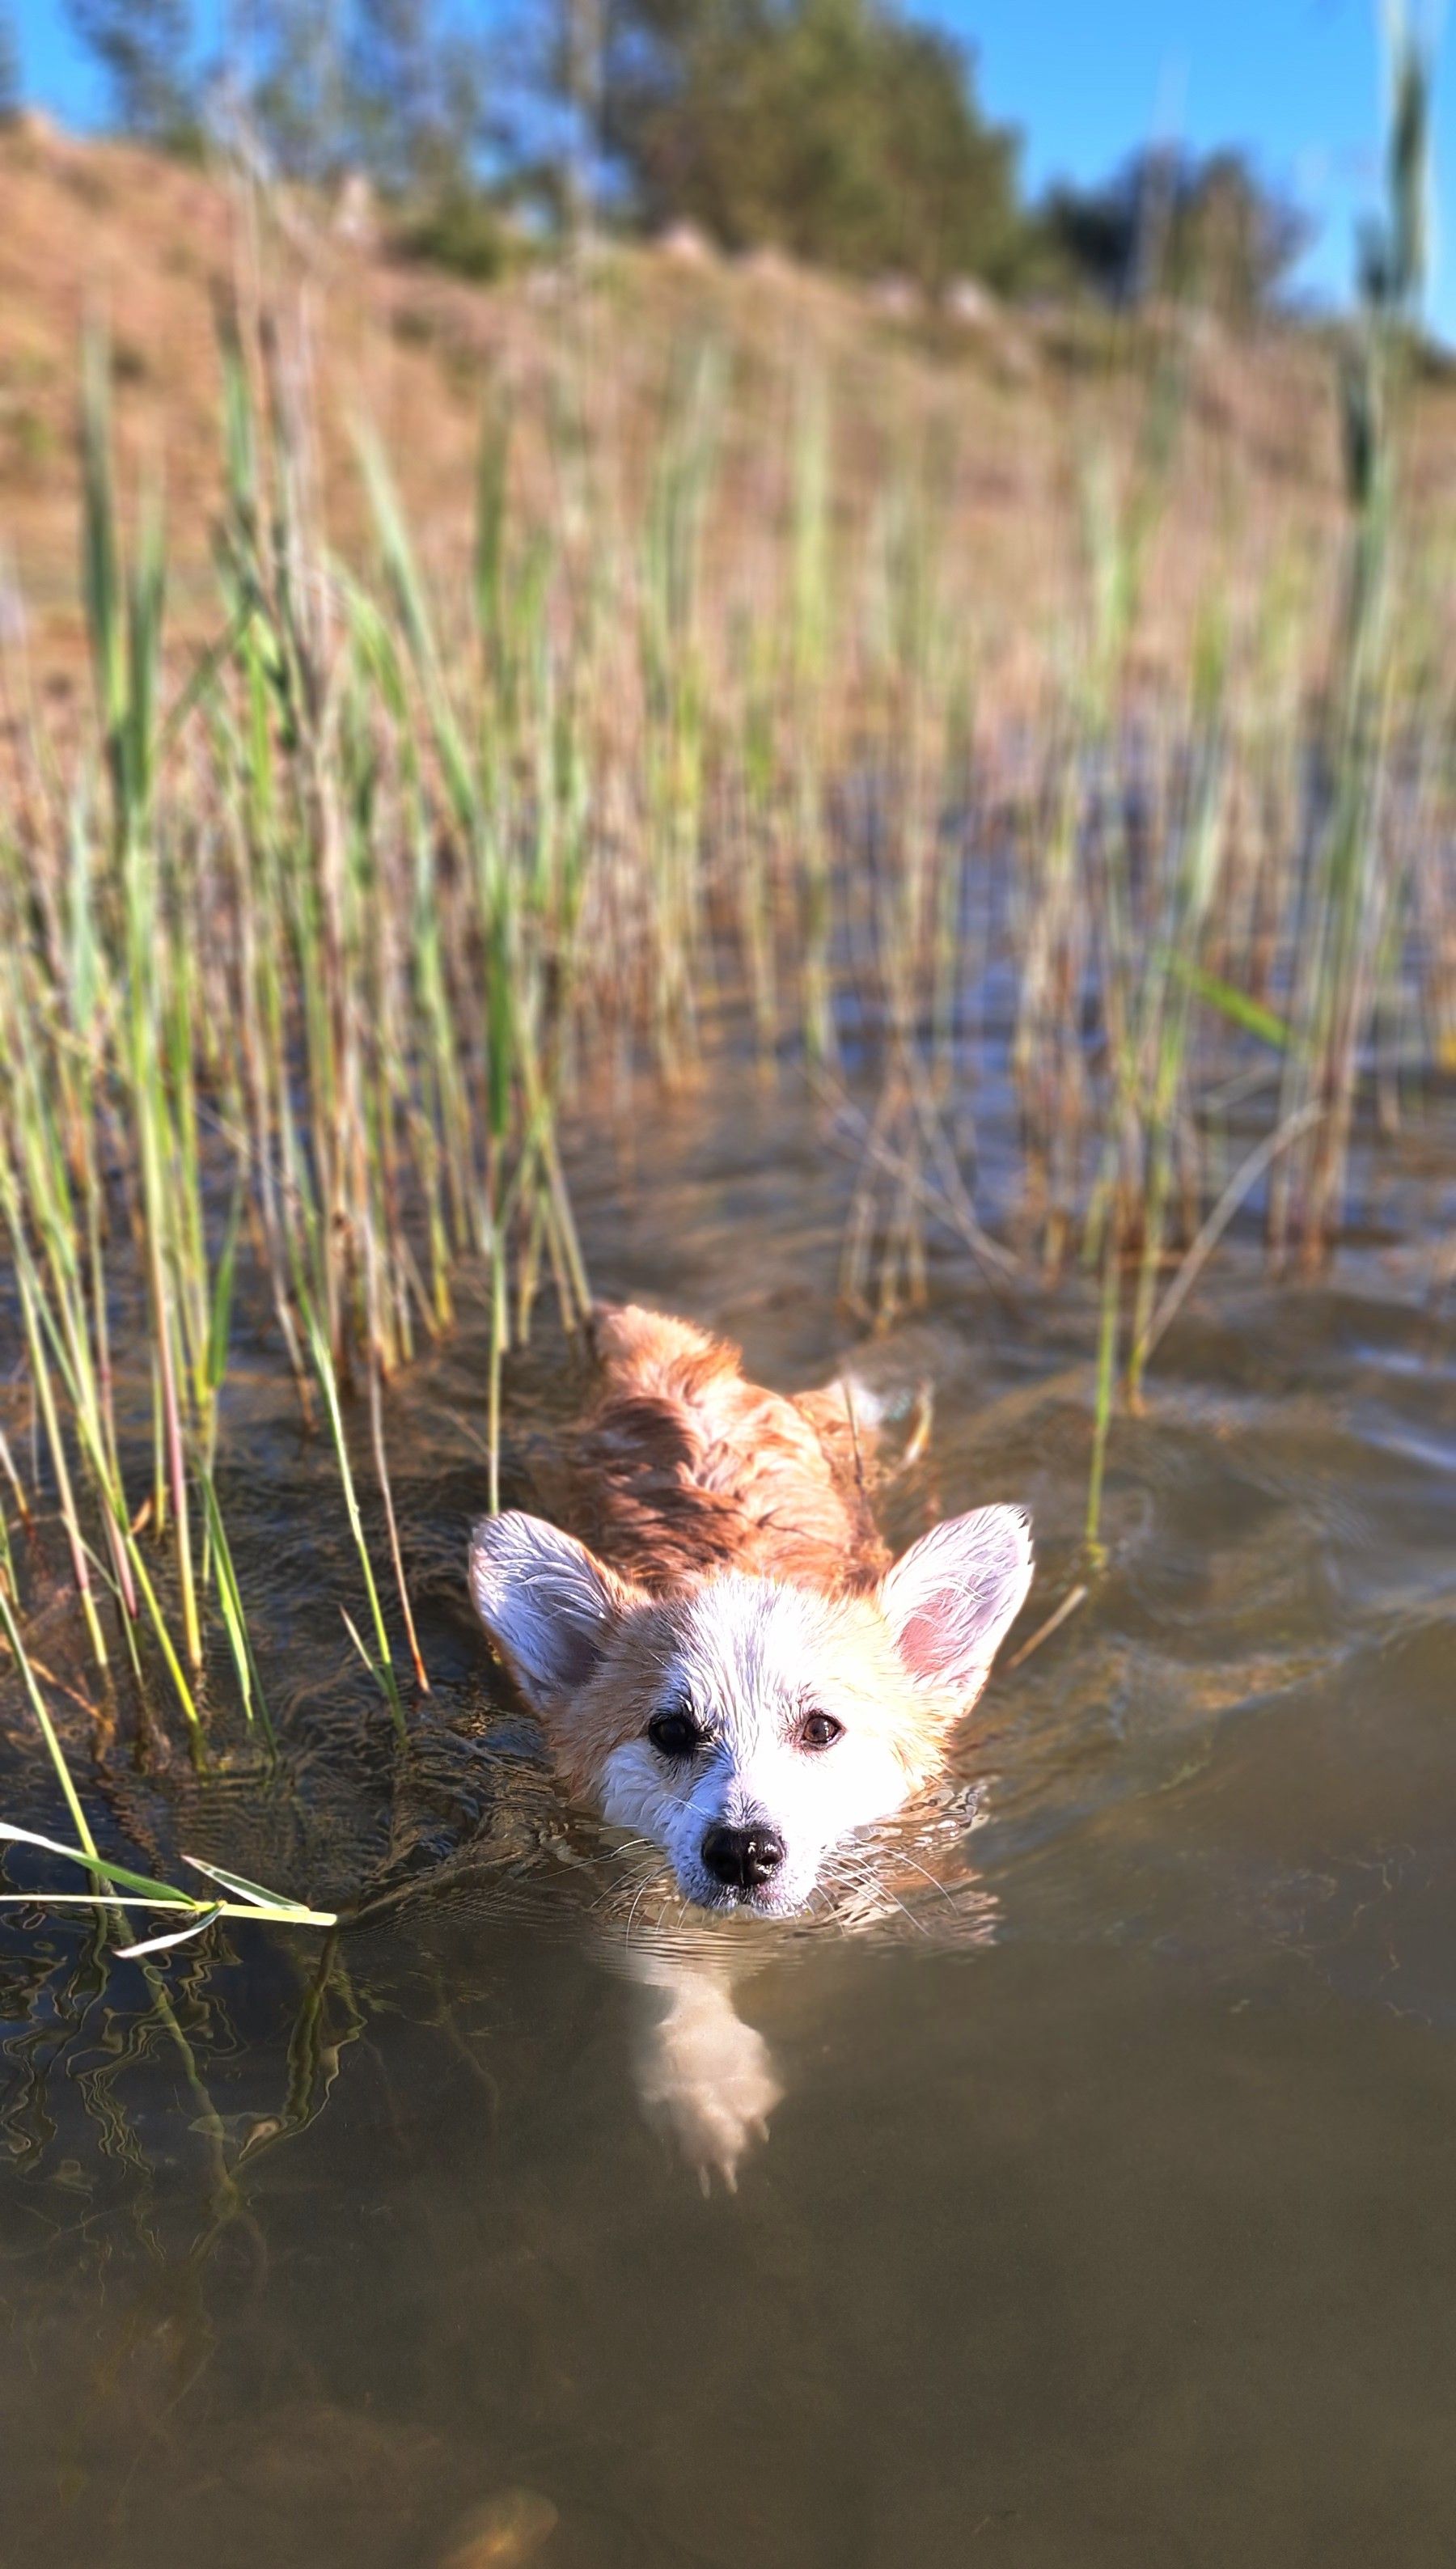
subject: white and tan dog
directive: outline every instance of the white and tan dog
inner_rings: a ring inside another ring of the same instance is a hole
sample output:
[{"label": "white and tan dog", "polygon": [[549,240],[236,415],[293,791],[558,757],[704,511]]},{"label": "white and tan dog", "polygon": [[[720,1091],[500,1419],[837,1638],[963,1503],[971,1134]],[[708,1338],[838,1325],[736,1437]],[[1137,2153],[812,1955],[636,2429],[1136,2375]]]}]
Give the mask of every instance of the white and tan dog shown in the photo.
[{"label": "white and tan dog", "polygon": [[[843,1382],[792,1400],[746,1381],[737,1350],[674,1318],[633,1307],[599,1309],[593,1323],[600,1381],[572,1455],[568,1508],[585,1541],[534,1516],[512,1511],[475,1527],[470,1559],[471,1594],[491,1641],[526,1702],[539,1715],[565,1780],[612,1822],[662,1849],[685,1899],[702,1907],[782,1918],[806,1906],[830,1853],[856,1831],[896,1811],[940,1770],[954,1724],[976,1698],[1032,1577],[1029,1522],[1017,1507],[991,1506],[940,1524],[891,1565],[872,1519],[865,1480],[877,1416],[866,1394]],[[738,2020],[720,1976],[674,1970],[665,1980],[671,2001],[643,2075],[649,2098],[669,2112],[696,2155],[730,2170],[778,2092],[759,2039]]]}]

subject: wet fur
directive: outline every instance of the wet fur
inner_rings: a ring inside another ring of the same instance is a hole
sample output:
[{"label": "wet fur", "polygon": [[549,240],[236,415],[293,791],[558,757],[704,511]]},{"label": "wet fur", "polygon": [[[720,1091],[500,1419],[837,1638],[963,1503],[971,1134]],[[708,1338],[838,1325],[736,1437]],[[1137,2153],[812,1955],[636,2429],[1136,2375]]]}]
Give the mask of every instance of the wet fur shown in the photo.
[{"label": "wet fur", "polygon": [[844,1382],[792,1399],[747,1381],[738,1349],[677,1318],[630,1306],[597,1308],[592,1324],[599,1383],[572,1457],[573,1526],[604,1562],[651,1594],[670,1593],[718,1568],[786,1580],[833,1595],[872,1587],[889,1562],[870,1509],[865,1475],[878,1424],[874,1406]]},{"label": "wet fur", "polygon": [[[577,1532],[514,1511],[476,1527],[471,1548],[472,1596],[498,1654],[544,1724],[564,1779],[614,1823],[665,1852],[684,1897],[699,1906],[787,1917],[813,1897],[826,1859],[854,1832],[900,1808],[940,1767],[953,1723],[975,1698],[1032,1575],[1028,1525],[1019,1509],[993,1506],[941,1524],[892,1566],[871,1512],[877,1404],[844,1381],[793,1399],[747,1381],[737,1349],[676,1318],[633,1307],[599,1309],[592,1329],[598,1377],[570,1453],[559,1512]],[[729,2177],[781,2091],[762,2038],[738,2018],[720,1968],[673,1963],[648,1976],[664,2006],[648,2024],[638,2071],[644,2103],[667,2118],[698,2165]],[[765,1831],[779,1842],[771,1875],[723,1877],[710,1860],[712,1839]],[[699,1727],[687,1750],[667,1754],[658,1739],[662,1717],[686,1703]],[[827,1714],[835,1730],[828,1746],[811,1735]]]},{"label": "wet fur", "polygon": [[[719,1707],[736,1768],[715,1805],[687,1796],[689,1819],[745,1824],[787,1792],[806,1836],[826,1844],[896,1807],[938,1767],[949,1727],[981,1688],[993,1652],[1030,1579],[1030,1543],[1019,1511],[989,1509],[936,1530],[892,1568],[870,1507],[876,1404],[845,1381],[793,1399],[748,1381],[738,1349],[673,1316],[631,1306],[599,1308],[593,1322],[597,1383],[571,1450],[564,1499],[575,1537],[528,1516],[506,1515],[475,1530],[472,1592],[498,1652],[546,1726],[566,1778],[607,1812],[664,1844],[688,1896],[718,1905],[671,1839],[668,1804],[685,1794],[657,1769],[643,1733],[675,1670],[685,1690]],[[775,1763],[775,1785],[756,1803],[754,1782],[800,1703],[825,1705],[854,1745],[847,1754]],[[792,1867],[779,1894],[763,1907],[787,1907]]]}]

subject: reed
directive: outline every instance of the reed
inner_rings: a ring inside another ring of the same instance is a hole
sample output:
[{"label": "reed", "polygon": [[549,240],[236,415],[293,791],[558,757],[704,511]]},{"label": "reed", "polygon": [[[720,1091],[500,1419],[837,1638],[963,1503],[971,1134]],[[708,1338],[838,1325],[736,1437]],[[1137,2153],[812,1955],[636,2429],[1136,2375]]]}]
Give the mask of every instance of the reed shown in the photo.
[{"label": "reed", "polygon": [[[218,1708],[201,1681],[209,1630],[221,1632],[235,1709],[267,1730],[263,1640],[239,1588],[219,1495],[236,1303],[265,1301],[307,1425],[327,1433],[365,1597],[361,1652],[402,1734],[401,1645],[425,1689],[384,1444],[384,1386],[453,1320],[462,1262],[486,1275],[490,1497],[499,1502],[503,1366],[545,1288],[575,1327],[590,1300],[561,1152],[615,1062],[639,1046],[668,1080],[695,1076],[740,1000],[762,1053],[794,1046],[862,1162],[844,1268],[848,1296],[880,1320],[925,1291],[927,1227],[948,1228],[999,1291],[1033,1272],[1088,1294],[1099,1347],[1087,1537],[1094,1558],[1115,1400],[1144,1398],[1153,1348],[1242,1206],[1257,1205],[1274,1265],[1310,1269],[1338,1243],[1365,1090],[1386,1134],[1451,1054],[1456,985],[1441,595],[1408,539],[1397,463],[1420,286],[1429,63],[1398,36],[1388,208],[1343,386],[1347,513],[1298,575],[1242,532],[1234,453],[1224,549],[1151,680],[1146,635],[1187,506],[1192,327],[1182,315],[1147,330],[1141,399],[1121,434],[1066,431],[1063,466],[1082,496],[1055,616],[1025,640],[1031,673],[1014,718],[997,710],[996,656],[1018,601],[984,597],[956,508],[969,456],[951,404],[866,403],[811,331],[743,396],[743,353],[697,324],[659,383],[629,382],[580,278],[540,396],[493,389],[483,422],[473,539],[443,573],[419,554],[378,438],[356,426],[372,556],[342,563],[322,527],[306,366],[286,312],[250,276],[221,346],[224,473],[212,638],[187,657],[169,633],[166,530],[159,496],[118,491],[102,340],[83,353],[83,583],[93,676],[90,717],[61,739],[36,714],[19,756],[33,782],[0,823],[0,1201],[15,1283],[7,1315],[39,1425],[35,1492],[6,1444],[0,1599],[23,1632],[28,1515],[55,1508],[89,1652],[106,1685],[144,1690],[163,1672],[199,1758]],[[974,1110],[982,1080],[1010,1087],[1019,1146],[986,1174]],[[376,1479],[393,1583],[371,1559],[361,1482]],[[150,1428],[117,1393],[142,1375]]]},{"label": "reed", "polygon": [[93,1887],[83,1891],[46,1890],[0,1893],[0,1906],[79,1907],[97,1912],[119,1926],[122,1912],[137,1909],[184,1921],[141,1942],[128,1941],[117,1949],[135,1959],[173,1948],[200,1934],[220,1918],[324,1929],[338,1924],[336,1917],[274,1894],[244,1878],[196,1858],[182,1859],[217,1888],[206,1898],[139,1873],[101,1853],[9,1601],[0,1592],[0,1624],[77,1835],[75,1846],[0,1820],[0,1841],[58,1857],[79,1869]]}]

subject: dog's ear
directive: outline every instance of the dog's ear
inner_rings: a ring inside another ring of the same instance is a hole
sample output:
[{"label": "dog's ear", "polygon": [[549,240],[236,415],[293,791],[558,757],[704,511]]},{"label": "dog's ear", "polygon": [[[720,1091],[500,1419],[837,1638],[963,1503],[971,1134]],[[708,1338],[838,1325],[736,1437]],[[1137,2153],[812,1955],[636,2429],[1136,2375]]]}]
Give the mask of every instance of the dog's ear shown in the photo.
[{"label": "dog's ear", "polygon": [[888,1573],[879,1590],[880,1603],[904,1661],[914,1679],[966,1701],[980,1690],[996,1651],[1025,1599],[1033,1568],[1030,1520],[1024,1509],[1004,1505],[984,1508],[942,1523],[911,1547]]},{"label": "dog's ear", "polygon": [[597,1665],[613,1629],[636,1595],[575,1539],[545,1521],[517,1510],[478,1522],[472,1530],[469,1571],[472,1599],[493,1645],[532,1710],[542,1713],[584,1683]]}]

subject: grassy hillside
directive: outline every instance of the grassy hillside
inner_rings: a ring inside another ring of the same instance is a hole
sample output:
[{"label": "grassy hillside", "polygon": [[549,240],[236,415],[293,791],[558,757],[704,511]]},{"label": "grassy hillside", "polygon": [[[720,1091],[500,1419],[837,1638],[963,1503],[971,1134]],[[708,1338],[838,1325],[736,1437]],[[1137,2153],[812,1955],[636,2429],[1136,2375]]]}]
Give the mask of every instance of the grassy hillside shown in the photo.
[{"label": "grassy hillside", "polygon": [[[218,1495],[236,1277],[272,1309],[276,1358],[333,1444],[368,1609],[358,1646],[402,1728],[392,1636],[350,1477],[349,1387],[370,1393],[369,1467],[387,1503],[380,1383],[451,1322],[462,1263],[490,1281],[489,1452],[499,1461],[504,1359],[544,1290],[572,1322],[589,1302],[561,1149],[636,1063],[679,1083],[709,1069],[725,997],[767,1071],[799,1063],[861,1160],[841,1284],[863,1322],[925,1295],[930,1234],[950,1232],[999,1290],[1064,1280],[1096,1296],[1097,1361],[1085,1556],[1094,1573],[1115,1386],[1136,1406],[1161,1341],[1235,1217],[1262,1227],[1274,1268],[1313,1274],[1411,1167],[1407,1143],[1456,1062],[1450,398],[1389,331],[1369,340],[1371,438],[1356,507],[1343,497],[1330,346],[1290,329],[1243,344],[1175,312],[1121,328],[1089,313],[998,314],[967,330],[784,268],[607,248],[574,278],[540,267],[483,293],[338,236],[323,209],[31,130],[4,143],[3,714],[15,791],[0,800],[0,1199],[23,1359],[0,1460],[38,1434],[94,1658],[162,1672],[201,1754],[207,1628],[224,1639],[241,1706],[258,1692]],[[24,1588],[0,1514],[0,1586]]]},{"label": "grassy hillside", "polygon": [[[150,478],[166,491],[174,627],[204,629],[215,606],[206,553],[221,487],[217,313],[264,302],[288,331],[295,368],[305,369],[319,509],[330,544],[356,558],[366,538],[352,433],[368,420],[389,454],[426,561],[448,575],[469,538],[483,406],[509,401],[515,414],[513,507],[549,522],[571,507],[562,458],[573,453],[627,514],[640,502],[672,391],[694,346],[709,338],[723,349],[724,391],[710,540],[736,559],[790,504],[789,456],[807,372],[824,388],[837,510],[853,521],[893,471],[935,483],[948,535],[964,550],[989,663],[1005,678],[1044,645],[1049,622],[1079,611],[1086,569],[1080,524],[1088,475],[1125,476],[1145,414],[1147,366],[1162,349],[1178,414],[1138,649],[1175,658],[1211,582],[1226,596],[1267,575],[1274,547],[1315,580],[1340,505],[1332,353],[1316,336],[1288,330],[1237,341],[1211,323],[1123,327],[1074,311],[993,314],[978,327],[885,308],[874,294],[767,261],[739,266],[627,246],[603,248],[581,293],[542,266],[482,289],[392,255],[387,237],[350,238],[328,205],[291,198],[261,210],[224,178],[117,145],[83,144],[30,121],[0,139],[0,542],[22,594],[38,666],[63,675],[79,643],[77,358],[88,316],[111,331],[122,503]],[[1444,518],[1456,493],[1453,396],[1433,386],[1421,391],[1406,494],[1424,518]]]}]

